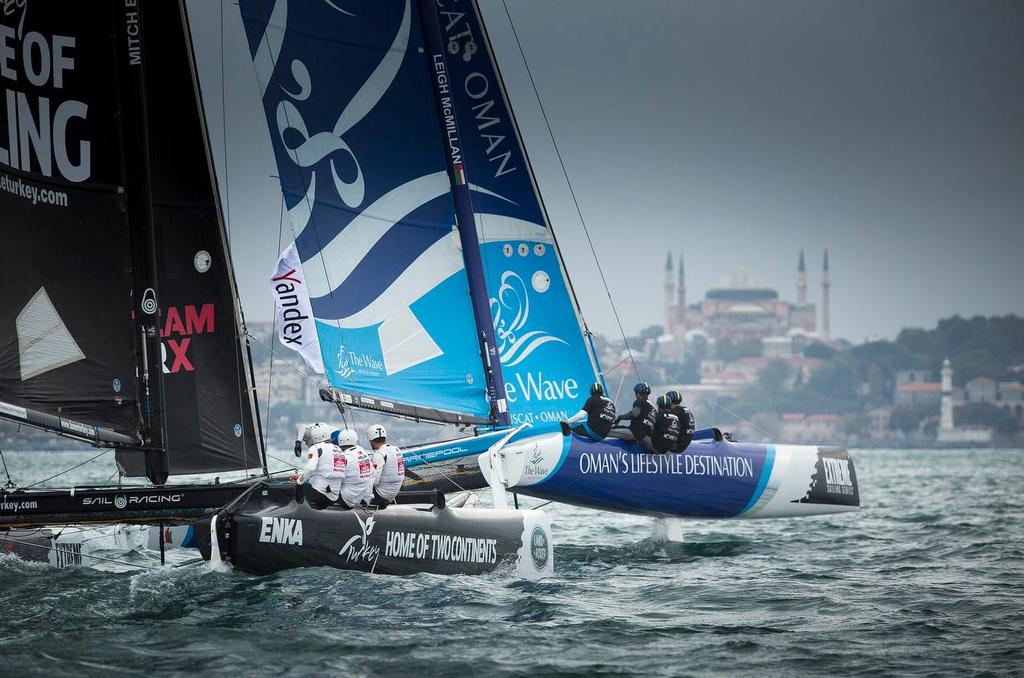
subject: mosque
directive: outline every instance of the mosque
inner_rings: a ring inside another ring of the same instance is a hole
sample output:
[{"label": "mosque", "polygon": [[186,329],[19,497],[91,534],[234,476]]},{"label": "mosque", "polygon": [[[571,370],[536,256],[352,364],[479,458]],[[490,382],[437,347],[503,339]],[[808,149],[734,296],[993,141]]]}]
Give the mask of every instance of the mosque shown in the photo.
[{"label": "mosque", "polygon": [[741,266],[721,286],[708,290],[703,300],[687,305],[684,266],[681,254],[678,259],[678,275],[674,269],[672,254],[668,254],[665,270],[664,305],[666,339],[680,346],[695,335],[702,335],[712,340],[727,339],[735,341],[759,339],[767,343],[796,335],[815,335],[826,342],[830,341],[830,314],[829,301],[830,285],[828,251],[824,253],[821,300],[821,323],[819,331],[816,305],[807,301],[807,280],[804,253],[800,250],[796,284],[797,299],[795,303],[781,299],[778,291],[765,285]]}]

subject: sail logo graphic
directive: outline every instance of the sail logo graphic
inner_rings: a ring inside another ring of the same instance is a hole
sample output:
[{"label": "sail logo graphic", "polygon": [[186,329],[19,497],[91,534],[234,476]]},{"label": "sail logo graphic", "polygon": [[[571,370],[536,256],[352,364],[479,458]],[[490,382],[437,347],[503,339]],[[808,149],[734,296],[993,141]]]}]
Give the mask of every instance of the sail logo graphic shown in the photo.
[{"label": "sail logo graphic", "polygon": [[[504,271],[497,294],[489,300],[498,343],[498,349],[502,367],[514,367],[528,358],[532,353],[545,344],[556,342],[567,346],[567,342],[542,330],[533,330],[521,332],[526,326],[529,319],[530,307],[529,289],[519,274],[513,271]],[[548,289],[541,285],[539,289]]]},{"label": "sail logo graphic", "polygon": [[346,542],[339,551],[339,556],[344,556],[347,562],[376,562],[380,553],[380,546],[370,545],[369,536],[373,531],[375,520],[371,514],[364,522],[356,512],[350,512],[356,519],[360,530],[360,534],[355,535]]},{"label": "sail logo graphic", "polygon": [[47,88],[47,96],[31,95],[24,91],[0,87],[0,110],[6,111],[6,129],[0,130],[0,140],[6,141],[6,147],[0,144],[0,165],[53,178],[55,174],[70,182],[83,182],[91,177],[91,141],[72,136],[72,130],[80,129],[88,114],[88,104],[80,100],[54,98],[72,78],[76,69],[77,37],[57,34],[47,36],[35,31],[23,32],[27,9],[25,0],[4,0],[2,18],[5,22],[22,11],[17,27],[0,22],[0,86],[6,80],[14,86]]},{"label": "sail logo graphic", "polygon": [[855,492],[849,466],[849,459],[842,458],[822,457],[821,460],[825,473],[826,485],[826,491],[831,494],[836,494],[851,495]]},{"label": "sail logo graphic", "polygon": [[167,307],[161,314],[162,318],[160,331],[161,343],[161,357],[162,373],[167,374],[182,372],[193,372],[195,368],[190,358],[190,349],[193,336],[199,334],[211,334],[215,332],[215,304],[207,303],[200,306],[186,305],[180,309],[174,306]]},{"label": "sail logo graphic", "polygon": [[[431,211],[444,211],[442,200],[450,190],[446,174],[432,155],[414,156],[410,148],[383,149],[372,125],[359,124],[374,117],[382,99],[401,99],[403,114],[411,113],[404,85],[416,70],[418,55],[410,46],[414,22],[411,3],[374,5],[354,14],[332,2],[300,7],[277,0],[268,19],[256,6],[242,8],[243,16],[260,27],[260,40],[252,55],[263,90],[291,220],[301,261],[306,264],[316,256],[322,261],[305,269],[312,314],[333,329],[373,329],[376,339],[348,341],[360,348],[340,362],[340,378],[347,379],[354,372],[372,378],[390,376],[445,354],[436,337],[427,332],[410,307],[462,268],[457,234],[446,233],[440,238],[409,238],[401,244],[402,252],[375,247],[412,213],[433,203]],[[357,45],[366,39],[364,32],[397,19],[397,29],[380,43],[382,55],[376,62],[365,58],[375,50],[356,50],[339,38],[347,67],[367,74],[361,83],[349,74],[343,80],[360,83],[338,103],[338,72],[316,70],[328,59],[320,43],[308,40],[308,34],[351,35]],[[409,166],[396,176],[392,167],[397,152]],[[379,279],[369,292],[360,287],[370,278]],[[452,216],[435,217],[443,223],[455,223]],[[366,267],[374,271],[373,276],[355,274]],[[433,115],[432,107],[423,106],[422,115]],[[404,268],[394,265],[395,258],[408,263]],[[316,237],[305,234],[307,227],[316,231]],[[366,147],[375,150],[367,162]],[[402,77],[403,88],[391,87]],[[406,60],[412,65],[399,75]]]},{"label": "sail logo graphic", "polygon": [[281,544],[303,546],[303,524],[301,519],[297,519],[270,517],[261,517],[261,527],[258,540],[263,543]]}]

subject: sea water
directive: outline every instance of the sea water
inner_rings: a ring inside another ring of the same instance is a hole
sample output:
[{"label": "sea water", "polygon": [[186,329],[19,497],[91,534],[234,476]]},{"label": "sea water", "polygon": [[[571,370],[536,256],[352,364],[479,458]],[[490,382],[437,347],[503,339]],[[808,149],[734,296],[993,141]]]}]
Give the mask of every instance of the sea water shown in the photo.
[{"label": "sea water", "polygon": [[[157,554],[146,550],[105,552],[114,562],[61,570],[0,557],[0,673],[11,676],[230,673],[254,675],[645,675],[854,675],[1013,674],[1024,670],[1024,450],[872,450],[854,452],[863,506],[858,514],[770,521],[697,521],[684,525],[686,544],[656,542],[650,520],[556,505],[545,506],[554,521],[555,577],[535,583],[506,574],[481,577],[377,576],[319,568],[289,571],[262,577],[189,563],[196,551],[169,551],[169,567],[160,568]],[[93,453],[5,453],[13,475],[23,486],[90,457]],[[102,458],[49,484],[103,482],[114,467]]]}]

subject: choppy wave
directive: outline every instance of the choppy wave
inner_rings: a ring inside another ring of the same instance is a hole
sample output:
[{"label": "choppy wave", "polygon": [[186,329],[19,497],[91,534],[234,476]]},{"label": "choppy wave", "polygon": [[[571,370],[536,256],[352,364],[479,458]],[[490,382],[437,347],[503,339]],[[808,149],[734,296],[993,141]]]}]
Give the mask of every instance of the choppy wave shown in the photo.
[{"label": "choppy wave", "polygon": [[[190,566],[140,571],[114,564],[59,570],[0,557],[0,650],[5,674],[85,675],[244,672],[254,675],[507,675],[684,674],[775,675],[1020,673],[1024,668],[1024,532],[1020,492],[1024,489],[1024,451],[869,451],[856,454],[865,507],[859,514],[818,519],[689,523],[683,545],[654,540],[650,521],[551,505],[556,540],[556,577],[535,583],[504,575],[446,578],[427,574],[398,579],[323,569],[296,570],[263,577]],[[113,558],[148,567],[158,564],[155,553],[111,552]],[[171,552],[172,562],[184,563],[193,553]]]}]

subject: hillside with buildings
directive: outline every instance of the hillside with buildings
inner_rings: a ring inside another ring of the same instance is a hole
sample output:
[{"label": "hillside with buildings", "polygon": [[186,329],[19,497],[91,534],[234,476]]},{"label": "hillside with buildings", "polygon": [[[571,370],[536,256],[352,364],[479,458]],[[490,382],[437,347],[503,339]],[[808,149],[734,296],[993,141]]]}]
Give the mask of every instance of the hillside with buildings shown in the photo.
[{"label": "hillside with buildings", "polygon": [[[829,336],[828,258],[823,259],[821,313],[807,301],[805,260],[801,252],[797,272],[797,300],[790,303],[741,268],[724,286],[711,289],[697,304],[686,304],[681,259],[678,279],[673,274],[671,258],[666,267],[665,326],[653,326],[628,340],[641,373],[661,390],[680,387],[698,417],[698,425],[718,425],[748,439],[864,445],[974,445],[1011,444],[1024,439],[1024,319],[1017,316],[946,318],[930,329],[904,328],[894,341],[874,341],[856,345]],[[635,374],[624,372],[627,350],[621,342],[600,343],[603,364],[620,366],[609,375],[610,388],[619,392],[620,405],[625,406]]]}]

